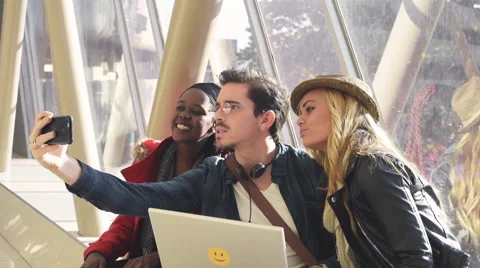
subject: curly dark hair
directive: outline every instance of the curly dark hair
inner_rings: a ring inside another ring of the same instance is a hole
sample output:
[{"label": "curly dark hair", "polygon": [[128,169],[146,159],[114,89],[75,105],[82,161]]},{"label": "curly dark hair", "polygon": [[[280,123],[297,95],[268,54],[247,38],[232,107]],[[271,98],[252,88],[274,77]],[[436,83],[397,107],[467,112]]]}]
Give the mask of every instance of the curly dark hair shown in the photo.
[{"label": "curly dark hair", "polygon": [[283,85],[274,78],[255,69],[248,68],[239,70],[234,68],[223,71],[218,78],[222,86],[228,83],[244,83],[249,85],[249,97],[253,102],[255,106],[254,111],[254,115],[257,116],[271,109],[276,115],[275,123],[268,129],[275,141],[279,141],[279,134],[286,120],[289,108],[287,92]]}]

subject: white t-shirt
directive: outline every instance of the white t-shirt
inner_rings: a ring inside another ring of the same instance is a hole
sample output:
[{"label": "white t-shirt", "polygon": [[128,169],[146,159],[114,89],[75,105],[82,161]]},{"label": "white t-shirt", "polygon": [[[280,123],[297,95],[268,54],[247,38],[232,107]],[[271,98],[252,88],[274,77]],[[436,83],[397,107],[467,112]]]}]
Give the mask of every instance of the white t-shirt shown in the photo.
[{"label": "white t-shirt", "polygon": [[[298,232],[292,217],[280,192],[278,185],[272,183],[266,191],[261,191],[265,197],[284,221],[297,236],[298,238]],[[240,218],[241,221],[248,222],[250,214],[250,198],[247,192],[241,184],[237,182],[234,186],[234,191]],[[288,264],[288,267],[293,268],[300,268],[305,266],[305,265],[295,251],[286,243],[286,252]],[[252,205],[251,222],[256,224],[271,225],[271,224],[252,199]]]}]

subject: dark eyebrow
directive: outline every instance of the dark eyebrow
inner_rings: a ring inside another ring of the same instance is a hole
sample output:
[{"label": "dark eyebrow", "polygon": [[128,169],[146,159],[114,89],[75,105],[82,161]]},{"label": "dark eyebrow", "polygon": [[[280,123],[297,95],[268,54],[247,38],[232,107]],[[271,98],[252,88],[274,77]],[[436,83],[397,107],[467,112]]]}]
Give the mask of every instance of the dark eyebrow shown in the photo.
[{"label": "dark eyebrow", "polygon": [[[194,104],[194,106],[196,106],[201,109],[202,109],[202,111],[206,112],[206,111],[202,106],[198,104]],[[179,100],[177,103],[177,104],[182,103],[182,104],[187,103],[183,100]]]},{"label": "dark eyebrow", "polygon": [[[222,102],[225,102],[223,103],[238,104],[242,104],[240,102],[231,100],[226,100]],[[216,105],[220,105],[219,101],[218,103],[217,101]]]}]

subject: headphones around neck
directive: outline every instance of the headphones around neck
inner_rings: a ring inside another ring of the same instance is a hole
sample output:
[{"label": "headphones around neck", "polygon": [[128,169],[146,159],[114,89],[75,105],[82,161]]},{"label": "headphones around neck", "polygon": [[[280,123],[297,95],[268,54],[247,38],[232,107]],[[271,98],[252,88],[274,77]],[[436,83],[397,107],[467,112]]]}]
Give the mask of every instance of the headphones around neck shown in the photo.
[{"label": "headphones around neck", "polygon": [[266,164],[260,163],[255,164],[252,168],[249,173],[247,173],[243,166],[235,159],[237,165],[236,169],[241,178],[246,179],[250,178],[254,179],[258,179],[259,178],[263,175],[269,165],[270,166],[278,157],[280,152],[280,148],[277,144],[276,149],[277,151],[275,157],[271,161]]}]

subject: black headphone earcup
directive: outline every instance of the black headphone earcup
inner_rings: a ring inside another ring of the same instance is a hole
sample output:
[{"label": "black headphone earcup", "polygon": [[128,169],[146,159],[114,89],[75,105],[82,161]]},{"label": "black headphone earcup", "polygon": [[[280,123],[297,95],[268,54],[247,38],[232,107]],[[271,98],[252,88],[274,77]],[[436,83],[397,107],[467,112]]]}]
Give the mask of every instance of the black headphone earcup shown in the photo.
[{"label": "black headphone earcup", "polygon": [[254,179],[257,179],[261,177],[265,171],[266,170],[266,166],[261,163],[257,163],[251,170],[250,173],[250,177]]}]

